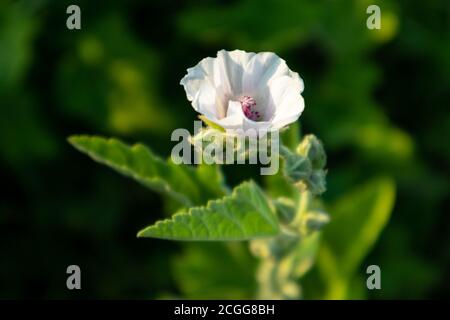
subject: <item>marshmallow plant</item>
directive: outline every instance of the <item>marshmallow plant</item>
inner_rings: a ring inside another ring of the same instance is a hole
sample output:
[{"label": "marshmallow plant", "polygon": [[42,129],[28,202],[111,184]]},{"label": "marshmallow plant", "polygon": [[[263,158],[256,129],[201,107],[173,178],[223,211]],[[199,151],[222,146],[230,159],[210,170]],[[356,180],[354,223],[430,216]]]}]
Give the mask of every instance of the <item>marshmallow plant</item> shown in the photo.
[{"label": "marshmallow plant", "polygon": [[217,54],[216,58],[205,58],[194,67],[187,69],[188,73],[181,81],[188,99],[192,104],[193,108],[207,119],[225,129],[233,130],[240,129],[244,131],[252,128],[258,130],[279,130],[292,123],[299,118],[304,108],[304,102],[301,94],[304,88],[302,80],[296,72],[291,71],[283,60],[273,53],[267,52],[255,54],[239,50],[229,52],[221,49]]},{"label": "marshmallow plant", "polygon": [[178,208],[171,218],[159,221],[139,232],[137,236],[182,241],[249,241],[251,252],[261,260],[257,278],[260,288],[254,298],[281,299],[296,299],[302,296],[299,280],[313,265],[319,242],[320,229],[329,221],[318,196],[325,191],[326,157],[322,144],[314,135],[308,135],[300,139],[297,121],[304,109],[304,101],[301,95],[304,87],[300,76],[288,68],[286,62],[273,53],[249,53],[241,50],[229,51],[218,51],[216,58],[205,58],[194,67],[189,69],[181,81],[188,99],[204,124],[204,131],[217,130],[224,136],[244,135],[248,132],[256,132],[257,137],[266,132],[281,131],[281,143],[278,155],[282,162],[282,167],[275,175],[265,176],[265,190],[252,180],[244,182],[233,188],[226,185],[220,166],[202,164],[195,166],[176,163],[170,159],[164,161],[142,144],[129,146],[115,139],[81,135],[69,137],[69,141],[73,146],[93,159],[110,167],[171,199],[170,208]]}]

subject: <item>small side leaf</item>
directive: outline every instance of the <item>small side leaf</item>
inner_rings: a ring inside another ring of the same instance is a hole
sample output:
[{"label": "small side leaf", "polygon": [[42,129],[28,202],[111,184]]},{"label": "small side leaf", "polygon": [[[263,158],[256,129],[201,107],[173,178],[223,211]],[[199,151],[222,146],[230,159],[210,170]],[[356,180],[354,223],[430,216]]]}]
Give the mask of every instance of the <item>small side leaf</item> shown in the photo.
[{"label": "small side leaf", "polygon": [[279,231],[279,227],[275,214],[271,209],[264,195],[260,189],[253,181],[245,182],[233,190],[232,194],[221,199],[208,202],[207,206],[190,208],[188,211],[182,211],[176,214],[170,219],[160,221],[155,224],[144,229],[138,233],[138,237],[149,237],[174,240],[191,240],[214,241],[239,240],[245,240],[276,235]]},{"label": "small side leaf", "polygon": [[[206,203],[209,198],[219,197],[224,195],[225,191],[222,185],[222,178],[216,168],[199,166],[197,169],[184,165],[176,165],[170,159],[165,161],[153,154],[151,150],[141,144],[136,144],[132,146],[127,145],[116,139],[108,139],[96,136],[79,135],[71,136],[68,140],[78,150],[88,155],[97,162],[104,164],[110,167],[126,176],[131,177],[145,186],[160,193],[167,194],[185,206],[197,205]],[[208,181],[205,181],[205,177],[208,177]]]},{"label": "small side leaf", "polygon": [[205,124],[213,129],[220,130],[218,131],[225,132],[225,129],[219,125],[215,123],[210,120],[205,116],[201,115],[200,115],[197,117],[205,123]]}]

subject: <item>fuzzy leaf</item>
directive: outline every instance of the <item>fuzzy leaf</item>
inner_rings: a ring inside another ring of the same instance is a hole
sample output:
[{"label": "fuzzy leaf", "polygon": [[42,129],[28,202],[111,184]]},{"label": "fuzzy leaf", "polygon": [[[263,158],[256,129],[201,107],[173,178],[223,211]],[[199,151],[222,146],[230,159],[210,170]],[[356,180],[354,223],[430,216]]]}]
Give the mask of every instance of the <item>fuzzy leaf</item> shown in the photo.
[{"label": "fuzzy leaf", "polygon": [[68,139],[71,144],[80,151],[88,155],[97,162],[104,164],[110,167],[126,176],[131,177],[145,186],[160,193],[167,194],[178,201],[185,206],[198,205],[206,203],[208,199],[223,196],[225,193],[222,183],[222,179],[220,174],[215,167],[209,166],[200,166],[195,169],[185,165],[176,165],[170,159],[165,161],[153,154],[151,150],[141,144],[137,144],[129,146],[116,139],[110,139],[94,136],[79,135],[81,136],[72,136]]},{"label": "fuzzy leaf", "polygon": [[395,198],[395,186],[393,181],[388,178],[378,178],[373,180],[365,185],[346,195],[329,208],[332,215],[330,224],[324,229],[324,244],[330,248],[338,262],[341,272],[351,274],[358,266],[362,261],[376,241],[389,219],[393,206]]},{"label": "fuzzy leaf", "polygon": [[247,244],[242,242],[194,242],[184,245],[184,251],[173,258],[173,276],[182,294],[182,299],[252,299],[256,290],[256,280],[254,274],[256,268],[257,260],[249,253]]},{"label": "fuzzy leaf", "polygon": [[[322,234],[322,240],[318,254],[317,263],[319,273],[324,285],[321,297],[327,299],[344,299],[351,298],[357,291],[351,286],[356,283],[360,286],[365,285],[364,281],[354,282],[359,273],[363,272],[361,264],[380,235],[390,217],[395,198],[395,185],[393,179],[380,177],[358,187],[338,200],[328,210],[331,214],[331,221]],[[317,280],[314,285],[317,289]]]},{"label": "fuzzy leaf", "polygon": [[230,196],[226,196],[221,199],[209,201],[207,206],[197,207],[191,208],[187,211],[181,211],[177,213],[170,219],[160,221],[155,224],[144,229],[138,233],[138,237],[149,237],[176,240],[201,240],[206,241],[245,240],[276,235],[279,231],[278,223],[275,215],[271,209],[264,195],[260,189],[253,181],[245,182],[235,188]]}]

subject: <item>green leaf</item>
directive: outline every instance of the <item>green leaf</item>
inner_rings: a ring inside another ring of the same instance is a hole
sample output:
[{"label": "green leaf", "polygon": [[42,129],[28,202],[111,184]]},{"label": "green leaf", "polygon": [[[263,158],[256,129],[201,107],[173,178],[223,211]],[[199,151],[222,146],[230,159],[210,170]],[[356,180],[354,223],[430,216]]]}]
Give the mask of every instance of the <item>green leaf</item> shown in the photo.
[{"label": "green leaf", "polygon": [[330,207],[329,211],[332,215],[331,222],[325,229],[324,236],[324,240],[331,249],[338,260],[342,271],[349,273],[353,271],[362,261],[375,242],[388,221],[394,204],[395,194],[395,189],[394,182],[388,178],[378,178],[348,194],[339,200]]},{"label": "green leaf", "polygon": [[324,229],[323,239],[319,253],[318,266],[327,286],[327,293],[326,298],[337,299],[347,298],[351,281],[362,262],[378,238],[388,221],[394,204],[395,196],[395,184],[390,178],[377,178],[347,194],[330,206],[328,211],[331,215],[331,223]]},{"label": "green leaf", "polygon": [[292,270],[294,277],[299,278],[303,277],[312,267],[315,264],[316,254],[318,250],[321,236],[320,232],[316,232],[308,236],[303,239],[300,244],[292,253],[289,257],[293,270]]},{"label": "green leaf", "polygon": [[281,135],[281,138],[283,145],[290,149],[294,150],[300,142],[300,125],[298,121],[289,125],[289,127],[280,131]]},{"label": "green leaf", "polygon": [[192,242],[185,245],[184,251],[173,259],[173,276],[184,299],[252,299],[257,289],[256,284],[256,280],[254,275],[257,263],[257,260],[249,253],[247,244],[242,242]]},{"label": "green leaf", "polygon": [[[284,175],[284,170],[279,170],[276,174],[272,175],[268,175],[264,176],[265,191],[273,198],[283,197],[290,198],[294,198],[298,194],[298,190],[288,181]],[[300,142],[300,125],[298,121],[292,124],[286,129],[280,131],[281,137],[282,145],[290,149],[294,150]],[[280,168],[284,168],[284,158],[280,156]]]},{"label": "green leaf", "polygon": [[204,115],[200,115],[197,117],[205,123],[205,124],[213,129],[219,130],[221,132],[225,132],[225,129],[219,125],[214,122],[210,120],[205,116]]},{"label": "green leaf", "polygon": [[68,140],[73,146],[82,152],[87,154],[96,161],[110,167],[126,176],[131,177],[145,186],[160,193],[167,194],[182,204],[186,206],[198,205],[206,203],[208,199],[223,196],[225,192],[222,181],[221,175],[217,168],[212,166],[200,166],[195,169],[185,165],[176,165],[170,160],[164,161],[152,153],[150,149],[141,144],[137,144],[129,146],[116,139],[110,139],[94,136],[79,135],[81,136],[71,136]]},{"label": "green leaf", "polygon": [[206,206],[190,208],[188,211],[181,211],[177,213],[170,219],[159,221],[155,224],[146,228],[138,233],[138,237],[151,237],[164,239],[179,240],[223,241],[232,240],[245,240],[276,235],[279,231],[279,227],[275,214],[271,209],[264,195],[260,189],[253,181],[243,183],[234,189],[232,194],[221,199],[209,201]]}]

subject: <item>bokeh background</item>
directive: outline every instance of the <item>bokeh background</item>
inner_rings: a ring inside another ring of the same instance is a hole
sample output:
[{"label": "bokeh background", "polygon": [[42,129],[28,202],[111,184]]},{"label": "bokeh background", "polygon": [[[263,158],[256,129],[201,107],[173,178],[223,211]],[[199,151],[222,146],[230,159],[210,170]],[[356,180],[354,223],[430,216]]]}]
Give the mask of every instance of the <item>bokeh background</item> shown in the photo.
[{"label": "bokeh background", "polygon": [[[0,200],[0,298],[252,298],[256,286],[254,275],[257,262],[249,255],[246,245],[190,244],[135,238],[139,229],[167,215],[169,203],[158,195],[96,163],[74,150],[66,141],[67,136],[78,133],[98,134],[118,137],[128,142],[144,142],[162,156],[168,156],[173,145],[169,139],[172,129],[183,127],[193,130],[192,122],[196,117],[179,83],[187,68],[220,49],[275,52],[304,78],[306,108],[301,118],[302,132],[315,134],[323,140],[329,156],[328,192],[323,196],[327,204],[337,202],[340,209],[360,203],[354,214],[362,216],[371,208],[353,197],[362,188],[371,196],[371,181],[385,181],[377,191],[377,207],[395,196],[391,217],[375,245],[369,250],[350,281],[360,283],[359,288],[337,297],[378,299],[439,298],[450,296],[450,171],[450,112],[450,3],[446,1],[372,1],[358,0],[336,1],[267,0],[219,1],[78,1],[0,0],[0,7]],[[380,265],[382,273],[382,290],[365,290],[365,267],[370,264]],[[334,297],[315,282],[316,266],[304,281],[305,296],[313,298]],[[82,290],[69,291],[66,287],[66,266],[78,264],[82,271]],[[370,31],[366,27],[366,7],[376,3],[381,7],[382,29]],[[66,29],[66,9],[71,3],[81,6],[82,30]],[[227,169],[229,184],[235,184],[251,176],[255,172],[238,168]],[[362,231],[350,224],[338,227],[343,235]],[[339,288],[339,284],[332,284],[328,288]]]}]

